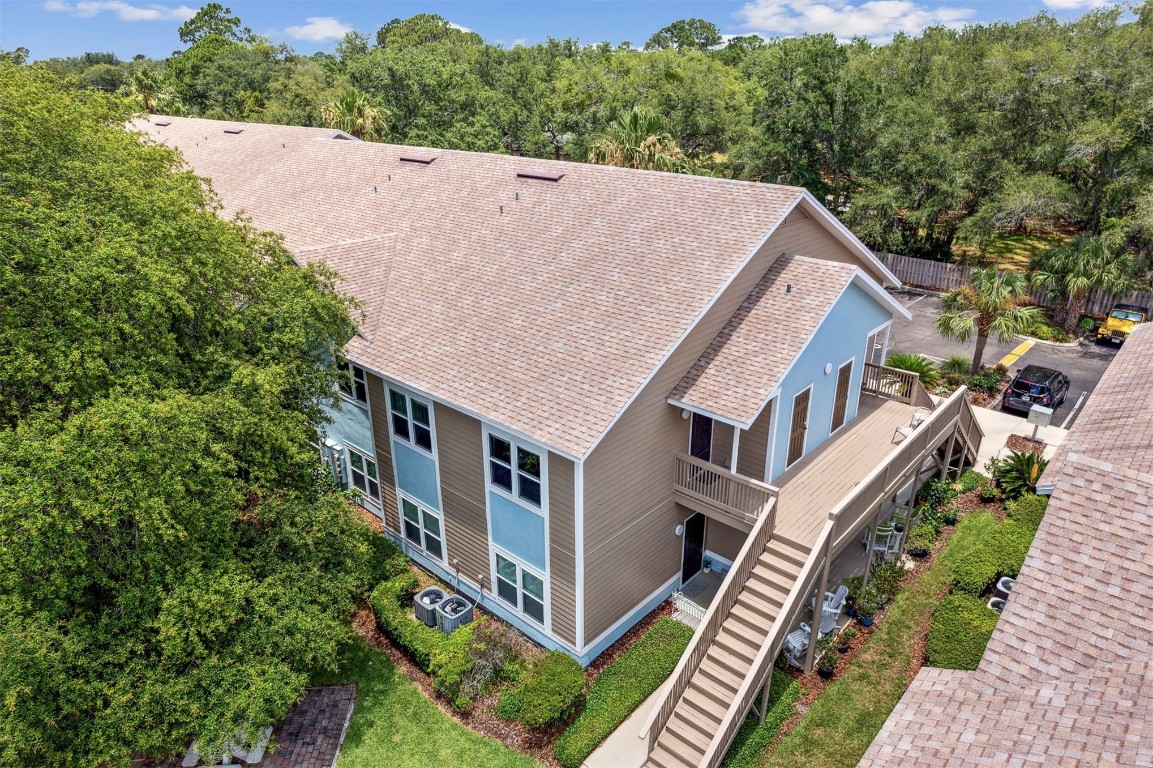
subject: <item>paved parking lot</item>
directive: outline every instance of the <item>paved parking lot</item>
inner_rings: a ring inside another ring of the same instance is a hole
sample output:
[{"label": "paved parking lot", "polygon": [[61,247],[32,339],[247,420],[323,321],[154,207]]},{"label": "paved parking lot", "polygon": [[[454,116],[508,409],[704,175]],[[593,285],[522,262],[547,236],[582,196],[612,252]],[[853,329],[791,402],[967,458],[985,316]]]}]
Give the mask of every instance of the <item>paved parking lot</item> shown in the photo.
[{"label": "paved parking lot", "polygon": [[[1032,364],[1056,369],[1070,378],[1071,386],[1066,402],[1054,413],[1052,425],[1069,427],[1077,416],[1073,411],[1083,393],[1091,393],[1116,352],[1117,347],[1084,342],[1074,347],[1047,345],[1039,342],[1026,352],[1009,370],[1013,370]],[[894,323],[890,341],[890,352],[904,352],[921,354],[939,360],[954,354],[961,354],[971,358],[975,344],[974,340],[962,344],[942,338],[932,328],[939,311],[939,300],[936,295],[896,292],[896,297],[914,314],[911,321],[897,319]],[[1015,339],[1004,345],[990,338],[983,357],[985,364],[993,365],[1020,344],[1022,339]]]}]

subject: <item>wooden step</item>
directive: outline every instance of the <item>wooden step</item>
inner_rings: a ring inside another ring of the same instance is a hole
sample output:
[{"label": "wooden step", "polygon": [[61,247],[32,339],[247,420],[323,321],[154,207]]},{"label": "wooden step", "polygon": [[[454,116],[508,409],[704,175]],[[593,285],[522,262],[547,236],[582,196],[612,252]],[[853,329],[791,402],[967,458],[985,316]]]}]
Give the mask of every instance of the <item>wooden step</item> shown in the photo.
[{"label": "wooden step", "polygon": [[675,711],[659,738],[659,743],[666,746],[672,751],[679,753],[693,765],[697,765],[707,749],[711,739],[702,735],[685,722],[680,712]]},{"label": "wooden step", "polygon": [[714,673],[706,674],[698,668],[698,673],[693,676],[684,696],[685,702],[692,697],[710,700],[726,708],[730,705],[732,700],[739,689],[739,682],[730,683],[730,680],[735,681],[735,677],[722,681],[714,678]]},{"label": "wooden step", "polygon": [[687,762],[681,754],[670,751],[667,746],[658,743],[650,754],[645,768],[696,768],[697,763]]},{"label": "wooden step", "polygon": [[775,559],[785,561],[794,564],[797,568],[798,573],[808,559],[809,552],[803,553],[791,547],[776,545],[771,540],[769,544],[766,548],[765,553],[774,557]]},{"label": "wooden step", "polygon": [[753,571],[764,569],[781,575],[787,580],[794,580],[803,568],[803,562],[798,564],[793,560],[783,556],[777,552],[767,550],[758,557]]},{"label": "wooden step", "polygon": [[718,688],[718,695],[734,696],[743,681],[743,676],[735,673],[731,670],[718,662],[717,659],[707,656],[698,667],[696,676],[701,676],[707,681],[709,686]]},{"label": "wooden step", "polygon": [[812,550],[812,545],[799,542],[782,535],[778,533],[774,533],[767,547],[771,547],[775,544],[792,550],[802,555],[804,560],[808,560],[807,559]]},{"label": "wooden step", "polygon": [[771,624],[779,613],[783,600],[777,602],[763,598],[759,590],[746,587],[737,598],[734,607],[743,607],[760,616]]},{"label": "wooden step", "polygon": [[706,658],[711,658],[718,664],[737,677],[742,679],[747,673],[753,657],[746,658],[719,644],[714,642],[707,651]]},{"label": "wooden step", "polygon": [[745,589],[754,588],[759,595],[771,602],[775,596],[782,604],[791,590],[796,578],[796,574],[783,574],[768,568],[759,567],[754,569],[745,585]]},{"label": "wooden step", "polygon": [[676,709],[683,711],[687,721],[699,732],[711,740],[720,728],[729,708],[731,702],[721,703],[709,698],[694,696],[684,696]]},{"label": "wooden step", "polygon": [[734,629],[729,626],[725,626],[715,639],[713,647],[741,660],[744,665],[743,669],[738,667],[733,669],[743,674],[755,657],[759,649],[760,643],[743,637]]},{"label": "wooden step", "polygon": [[762,640],[769,630],[773,622],[760,614],[754,612],[748,608],[738,604],[734,606],[725,623],[731,622],[741,627],[750,637],[755,636]]}]

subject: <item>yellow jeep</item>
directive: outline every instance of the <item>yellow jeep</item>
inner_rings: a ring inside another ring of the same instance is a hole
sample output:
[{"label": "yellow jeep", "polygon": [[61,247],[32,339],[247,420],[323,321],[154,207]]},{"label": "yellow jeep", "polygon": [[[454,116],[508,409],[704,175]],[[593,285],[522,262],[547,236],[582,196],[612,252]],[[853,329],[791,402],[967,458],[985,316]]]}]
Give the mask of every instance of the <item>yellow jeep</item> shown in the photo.
[{"label": "yellow jeep", "polygon": [[1111,310],[1104,324],[1099,327],[1096,337],[1097,341],[1106,340],[1113,343],[1119,344],[1123,342],[1136,325],[1148,320],[1149,313],[1147,309],[1139,306],[1124,304],[1117,304]]}]

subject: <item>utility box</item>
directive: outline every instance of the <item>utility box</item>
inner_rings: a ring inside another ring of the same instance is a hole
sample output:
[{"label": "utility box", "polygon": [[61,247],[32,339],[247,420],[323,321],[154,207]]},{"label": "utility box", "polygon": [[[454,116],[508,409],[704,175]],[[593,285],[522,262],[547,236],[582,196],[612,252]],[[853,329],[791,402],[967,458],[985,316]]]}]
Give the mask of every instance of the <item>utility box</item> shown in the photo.
[{"label": "utility box", "polygon": [[439,604],[436,608],[436,616],[437,628],[444,633],[449,634],[460,626],[470,623],[473,619],[473,603],[461,595],[453,595]]},{"label": "utility box", "polygon": [[414,613],[416,618],[432,628],[437,626],[436,609],[446,598],[446,591],[437,587],[429,587],[417,594],[414,600]]}]

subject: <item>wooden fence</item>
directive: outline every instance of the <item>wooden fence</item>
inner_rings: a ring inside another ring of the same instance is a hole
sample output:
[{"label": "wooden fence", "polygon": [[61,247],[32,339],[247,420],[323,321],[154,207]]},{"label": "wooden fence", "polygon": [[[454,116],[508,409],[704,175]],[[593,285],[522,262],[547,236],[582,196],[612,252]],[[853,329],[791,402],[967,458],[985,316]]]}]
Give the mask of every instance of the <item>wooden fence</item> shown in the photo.
[{"label": "wooden fence", "polygon": [[[970,266],[940,262],[886,253],[876,253],[878,257],[893,274],[905,285],[939,291],[947,291],[961,286],[966,282]],[[1116,304],[1123,302],[1153,309],[1153,293],[1135,292],[1126,296],[1116,296],[1094,289],[1090,292],[1085,312],[1089,314],[1104,315]],[[1039,306],[1051,308],[1057,303],[1040,290],[1033,290],[1031,294],[1032,301]]]}]

